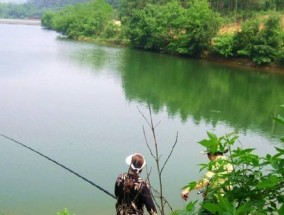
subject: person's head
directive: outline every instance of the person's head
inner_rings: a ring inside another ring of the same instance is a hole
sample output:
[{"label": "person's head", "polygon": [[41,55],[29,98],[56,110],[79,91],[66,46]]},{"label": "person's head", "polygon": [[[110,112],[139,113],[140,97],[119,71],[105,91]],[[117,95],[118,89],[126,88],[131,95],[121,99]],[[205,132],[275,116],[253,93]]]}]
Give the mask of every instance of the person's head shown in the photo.
[{"label": "person's head", "polygon": [[215,160],[217,160],[215,159],[219,156],[223,156],[225,152],[226,154],[228,151],[229,150],[225,150],[224,152],[219,151],[213,152],[215,153],[208,151],[207,153],[208,159],[212,161]]},{"label": "person's head", "polygon": [[130,155],[126,158],[126,162],[130,167],[131,170],[138,174],[139,172],[140,174],[142,170],[146,164],[146,162],[144,158],[141,154],[137,153],[133,153],[135,154]]}]

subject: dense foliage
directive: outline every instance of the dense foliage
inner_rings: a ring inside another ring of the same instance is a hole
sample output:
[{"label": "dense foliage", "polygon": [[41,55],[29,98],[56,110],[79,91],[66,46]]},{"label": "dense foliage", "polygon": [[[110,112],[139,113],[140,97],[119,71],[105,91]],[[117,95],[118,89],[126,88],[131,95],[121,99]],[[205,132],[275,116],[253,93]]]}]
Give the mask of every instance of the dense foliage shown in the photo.
[{"label": "dense foliage", "polygon": [[[209,191],[215,194],[208,201],[201,203],[201,208],[206,210],[214,214],[231,214],[235,215],[248,214],[284,214],[284,160],[284,152],[283,147],[275,147],[276,152],[272,155],[267,153],[265,156],[260,156],[254,153],[254,149],[248,148],[235,147],[238,137],[234,134],[228,134],[219,138],[215,134],[208,132],[208,139],[200,141],[201,145],[216,151],[218,149],[229,149],[229,160],[218,160],[212,161],[207,164],[202,165],[201,170],[205,168],[210,169],[215,165],[220,166],[219,170],[222,174],[217,173],[210,183],[215,183],[212,181],[223,179],[225,183],[210,189],[212,189]],[[197,201],[188,203],[186,208],[187,214],[198,214],[196,207]],[[224,174],[222,166],[229,164],[233,165],[233,171],[226,174]],[[284,125],[284,118],[278,114],[273,118]],[[195,187],[196,182],[190,182],[187,186],[191,188]],[[184,214],[184,211],[176,211],[174,215]],[[284,142],[284,138],[280,138],[282,142]],[[204,192],[207,192],[207,187]]]},{"label": "dense foliage", "polygon": [[222,56],[227,57],[244,57],[250,59],[258,65],[265,65],[269,64],[273,62],[277,62],[283,66],[284,39],[284,33],[283,28],[280,17],[277,15],[273,14],[266,19],[261,21],[256,19],[251,19],[243,23],[240,30],[234,34],[227,34],[216,37],[214,43],[212,47],[214,52]]},{"label": "dense foliage", "polygon": [[[27,2],[22,4],[14,3],[0,3],[0,18],[41,18],[43,14],[47,11],[52,10],[57,10],[69,5],[72,5],[78,3],[83,3],[90,2],[90,0],[36,0],[27,0]],[[114,7],[118,7],[118,4],[120,0],[105,0]]]},{"label": "dense foliage", "polygon": [[[253,62],[257,65],[284,65],[284,30],[280,12],[260,14],[262,12],[271,10],[280,11],[284,9],[284,0],[138,0],[105,0],[95,7],[93,1],[83,0],[61,0],[57,1],[47,0],[30,0],[25,4],[0,4],[0,17],[8,18],[42,17],[42,25],[47,28],[55,30],[70,38],[79,39],[89,37],[110,40],[120,43],[128,40],[132,47],[153,51],[190,56],[206,56],[210,54],[218,55],[222,57],[244,58]],[[238,23],[243,23],[238,31],[228,34],[220,34],[220,28],[226,21]],[[261,19],[255,19],[256,12]]]},{"label": "dense foliage", "polygon": [[90,0],[56,0],[58,1],[50,0],[28,0],[27,3],[22,4],[10,3],[0,3],[0,18],[40,18],[45,11],[48,10],[53,9],[51,10],[56,10],[65,6],[73,4],[80,2],[86,2]]},{"label": "dense foliage", "polygon": [[273,10],[280,11],[284,9],[284,1],[282,0],[209,0],[211,8],[226,16],[233,17],[236,19],[248,18],[252,16],[255,12]]},{"label": "dense foliage", "polygon": [[99,37],[103,35],[107,28],[110,22],[112,15],[112,7],[103,0],[96,0],[83,4],[79,3],[74,5],[69,6],[60,10],[56,12],[46,12],[42,19],[42,25],[48,28],[53,29],[72,39],[77,39],[81,37]]},{"label": "dense foliage", "polygon": [[131,43],[134,47],[158,51],[190,55],[194,55],[202,53],[202,51],[208,47],[212,38],[217,32],[219,24],[219,16],[210,9],[207,0],[194,0],[190,7],[184,7],[177,1],[173,1],[163,4],[147,4],[143,9],[134,9],[131,14],[131,16],[124,17],[125,32]]}]

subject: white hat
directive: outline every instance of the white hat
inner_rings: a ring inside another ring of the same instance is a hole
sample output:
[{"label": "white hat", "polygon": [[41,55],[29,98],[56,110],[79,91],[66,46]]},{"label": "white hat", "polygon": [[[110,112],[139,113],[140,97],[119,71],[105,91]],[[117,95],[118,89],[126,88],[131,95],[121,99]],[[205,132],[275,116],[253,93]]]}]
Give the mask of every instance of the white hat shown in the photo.
[{"label": "white hat", "polygon": [[[126,164],[130,165],[131,168],[136,171],[140,171],[145,167],[146,163],[145,159],[144,158],[141,154],[137,153],[133,153],[135,154],[132,154],[126,157]],[[136,168],[133,164],[132,161],[133,156],[136,156],[134,155],[138,155],[142,157],[143,159],[143,163],[141,167],[140,168]]]}]

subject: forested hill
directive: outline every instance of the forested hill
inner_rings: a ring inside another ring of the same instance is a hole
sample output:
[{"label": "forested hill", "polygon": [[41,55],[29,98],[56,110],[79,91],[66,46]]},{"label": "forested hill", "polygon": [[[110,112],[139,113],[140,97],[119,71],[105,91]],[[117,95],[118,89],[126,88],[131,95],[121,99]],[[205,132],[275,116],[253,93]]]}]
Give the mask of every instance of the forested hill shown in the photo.
[{"label": "forested hill", "polygon": [[[71,5],[78,3],[84,3],[92,1],[90,0],[28,0],[22,3],[20,2],[2,3],[0,1],[0,18],[15,18],[19,19],[34,18],[41,18],[41,17],[45,11],[50,10],[57,10],[66,6]],[[114,7],[117,7],[120,0],[106,0],[106,2],[107,2]]]}]

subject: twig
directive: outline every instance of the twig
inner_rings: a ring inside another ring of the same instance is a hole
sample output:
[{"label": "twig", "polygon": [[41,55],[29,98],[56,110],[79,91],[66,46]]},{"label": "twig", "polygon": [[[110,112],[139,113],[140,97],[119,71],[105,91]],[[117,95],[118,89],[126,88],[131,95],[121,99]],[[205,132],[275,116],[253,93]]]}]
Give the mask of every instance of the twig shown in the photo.
[{"label": "twig", "polygon": [[175,147],[177,143],[178,137],[178,132],[177,132],[175,141],[172,147],[171,151],[166,160],[161,170],[161,174],[162,173],[165,167],[165,166],[167,163],[172,154]]},{"label": "twig", "polygon": [[151,156],[155,159],[155,157],[149,144],[147,138],[144,126],[142,125],[144,137],[146,144],[150,152]]}]

